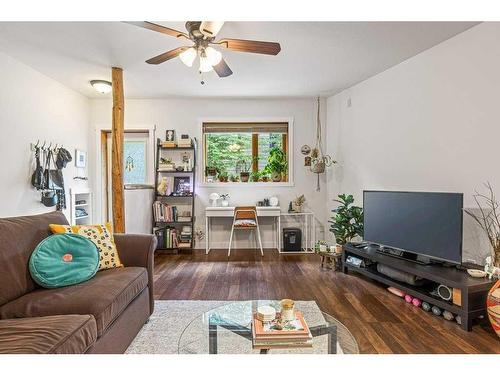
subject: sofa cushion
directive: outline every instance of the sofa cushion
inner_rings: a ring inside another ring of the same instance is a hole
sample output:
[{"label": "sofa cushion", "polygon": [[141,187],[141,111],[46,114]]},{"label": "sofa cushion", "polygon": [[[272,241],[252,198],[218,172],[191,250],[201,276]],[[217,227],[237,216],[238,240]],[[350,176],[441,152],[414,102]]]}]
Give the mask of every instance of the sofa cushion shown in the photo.
[{"label": "sofa cushion", "polygon": [[95,319],[90,315],[60,315],[58,316],[52,316],[17,319],[10,319],[0,320],[0,354],[78,354],[85,353],[92,344],[96,342],[97,332]]},{"label": "sofa cushion", "polygon": [[11,218],[0,218],[0,306],[5,304],[35,289],[35,284],[29,273],[28,263],[32,252],[41,241],[51,234],[49,228],[50,223],[68,224],[65,216],[60,212],[52,212],[46,214]]},{"label": "sofa cushion", "polygon": [[148,278],[146,269],[141,267],[126,267],[99,271],[95,277],[83,283],[56,289],[37,289],[23,296],[0,307],[0,319],[7,319],[40,316],[74,314],[88,314],[93,315],[96,321],[98,338],[106,330],[136,296],[148,286]]},{"label": "sofa cushion", "polygon": [[77,284],[91,279],[97,272],[99,265],[99,252],[96,245],[91,241],[85,237],[75,234],[56,234],[44,239],[34,250],[30,258],[29,265],[30,273],[35,282],[39,285],[46,288],[55,288]]},{"label": "sofa cushion", "polygon": [[123,267],[120,257],[115,245],[111,223],[107,223],[103,225],[76,225],[72,226],[66,225],[51,224],[50,228],[52,232],[57,234],[66,233],[71,233],[78,234],[87,238],[93,242],[97,247],[99,251],[99,270],[121,267]]}]

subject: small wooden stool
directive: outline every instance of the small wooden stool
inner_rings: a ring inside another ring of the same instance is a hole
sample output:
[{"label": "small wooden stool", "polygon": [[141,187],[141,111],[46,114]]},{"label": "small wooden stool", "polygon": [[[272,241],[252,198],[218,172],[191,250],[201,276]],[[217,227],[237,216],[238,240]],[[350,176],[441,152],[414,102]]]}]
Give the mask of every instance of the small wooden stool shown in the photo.
[{"label": "small wooden stool", "polygon": [[338,272],[341,268],[341,259],[342,255],[341,253],[321,252],[319,254],[321,257],[321,268],[333,269]]}]

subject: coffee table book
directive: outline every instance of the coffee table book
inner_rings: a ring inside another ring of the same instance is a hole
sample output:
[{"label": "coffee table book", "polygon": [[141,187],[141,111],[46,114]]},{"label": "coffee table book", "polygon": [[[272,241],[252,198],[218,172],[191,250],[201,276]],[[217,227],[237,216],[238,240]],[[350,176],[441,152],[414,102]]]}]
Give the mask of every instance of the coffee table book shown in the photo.
[{"label": "coffee table book", "polygon": [[257,314],[254,314],[252,325],[252,329],[253,347],[261,349],[270,348],[278,348],[282,349],[291,348],[297,348],[312,347],[312,336],[301,312],[296,312],[296,319],[301,327],[301,329],[284,329],[280,330],[269,328],[269,322],[267,325],[257,318]]}]

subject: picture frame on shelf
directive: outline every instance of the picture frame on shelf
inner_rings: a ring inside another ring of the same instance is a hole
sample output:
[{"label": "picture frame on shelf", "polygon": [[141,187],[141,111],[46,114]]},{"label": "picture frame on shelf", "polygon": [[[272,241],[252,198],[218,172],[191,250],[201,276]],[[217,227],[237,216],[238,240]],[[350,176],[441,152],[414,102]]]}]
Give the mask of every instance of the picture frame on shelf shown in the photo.
[{"label": "picture frame on shelf", "polygon": [[187,195],[191,193],[191,180],[190,176],[178,176],[174,177],[174,193],[180,195]]},{"label": "picture frame on shelf", "polygon": [[171,129],[167,129],[169,130],[166,130],[166,135],[165,140],[168,142],[174,142],[175,140],[175,130]]}]

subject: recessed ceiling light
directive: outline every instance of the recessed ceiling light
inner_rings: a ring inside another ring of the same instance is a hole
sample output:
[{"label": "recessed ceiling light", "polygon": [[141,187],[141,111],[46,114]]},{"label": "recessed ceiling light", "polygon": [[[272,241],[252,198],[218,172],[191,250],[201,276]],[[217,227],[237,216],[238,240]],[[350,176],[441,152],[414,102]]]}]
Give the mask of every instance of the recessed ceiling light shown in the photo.
[{"label": "recessed ceiling light", "polygon": [[106,94],[112,91],[112,83],[108,81],[102,80],[91,80],[90,83],[94,89],[98,92],[102,94]]}]

